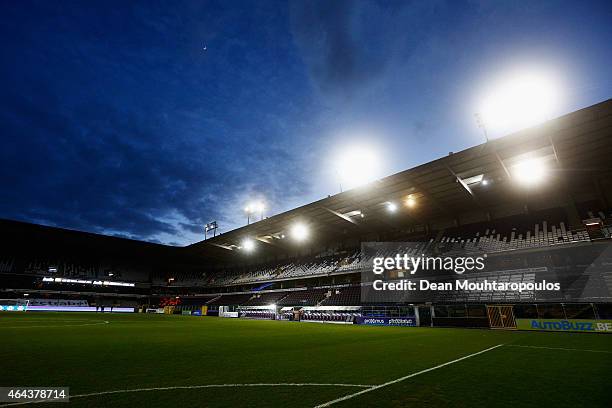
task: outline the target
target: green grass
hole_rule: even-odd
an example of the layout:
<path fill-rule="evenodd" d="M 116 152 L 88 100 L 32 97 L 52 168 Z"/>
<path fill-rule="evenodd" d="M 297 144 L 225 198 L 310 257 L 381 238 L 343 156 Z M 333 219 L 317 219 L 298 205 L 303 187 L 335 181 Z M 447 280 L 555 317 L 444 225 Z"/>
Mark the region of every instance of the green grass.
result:
<path fill-rule="evenodd" d="M 511 344 L 604 351 L 608 353 L 527 348 L 505 346 L 339 403 L 332 406 L 449 407 L 531 406 L 546 407 L 609 406 L 612 375 L 612 335 L 453 329 L 372 327 L 159 315 L 108 315 L 44 313 L 6 313 L 0 315 L 0 386 L 69 386 L 71 395 L 124 389 L 238 383 L 336 383 L 378 385 L 499 344 Z M 254 407 L 281 406 L 310 407 L 362 390 L 357 388 L 326 386 L 288 387 L 215 388 L 141 392 L 76 398 L 69 405 L 79 407 L 249 406 Z M 83 325 L 106 321 L 110 324 Z"/>

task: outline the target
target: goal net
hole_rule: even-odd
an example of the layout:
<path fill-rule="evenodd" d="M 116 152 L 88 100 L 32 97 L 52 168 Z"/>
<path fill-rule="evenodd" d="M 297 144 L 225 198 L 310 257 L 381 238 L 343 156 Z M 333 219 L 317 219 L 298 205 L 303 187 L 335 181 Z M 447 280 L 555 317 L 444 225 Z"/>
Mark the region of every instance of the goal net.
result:
<path fill-rule="evenodd" d="M 0 299 L 0 311 L 4 312 L 5 311 L 11 312 L 12 311 L 17 311 L 15 312 L 23 311 L 23 312 L 27 311 L 29 304 L 29 299 Z"/>

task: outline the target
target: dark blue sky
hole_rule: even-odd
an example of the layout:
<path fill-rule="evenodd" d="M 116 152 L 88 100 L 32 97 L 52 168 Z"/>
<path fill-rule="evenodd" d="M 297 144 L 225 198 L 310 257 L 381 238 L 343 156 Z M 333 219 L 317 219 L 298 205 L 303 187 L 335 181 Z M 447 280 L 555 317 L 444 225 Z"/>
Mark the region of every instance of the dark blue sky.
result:
<path fill-rule="evenodd" d="M 541 67 L 559 77 L 564 97 L 554 111 L 559 115 L 609 98 L 612 94 L 612 6 L 610 2 L 520 1 L 427 1 L 368 2 L 364 1 L 242 2 L 19 1 L 2 1 L 0 17 L 0 130 L 3 144 L 0 153 L 0 217 L 174 244 L 187 244 L 202 238 L 202 224 L 217 219 L 223 231 L 245 224 L 244 205 L 251 199 L 265 198 L 268 216 L 337 192 L 332 165 L 334 155 L 348 146 L 365 143 L 384 157 L 380 177 L 482 142 L 473 117 L 475 101 L 486 84 L 514 65 Z"/>

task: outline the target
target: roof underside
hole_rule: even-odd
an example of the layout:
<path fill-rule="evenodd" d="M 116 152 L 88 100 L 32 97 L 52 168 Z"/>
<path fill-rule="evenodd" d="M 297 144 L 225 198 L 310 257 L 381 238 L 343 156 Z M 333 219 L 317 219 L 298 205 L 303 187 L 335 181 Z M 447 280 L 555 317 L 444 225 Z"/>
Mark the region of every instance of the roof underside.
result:
<path fill-rule="evenodd" d="M 248 236 L 266 244 L 260 246 L 278 250 L 289 250 L 292 245 L 280 237 L 297 221 L 308 224 L 313 233 L 319 233 L 329 239 L 340 236 L 359 235 L 390 229 L 403 230 L 418 226 L 430 226 L 443 220 L 459 220 L 464 214 L 479 213 L 490 219 L 513 214 L 500 210 L 510 204 L 523 205 L 528 194 L 532 197 L 538 194 L 543 202 L 587 180 L 610 175 L 612 167 L 612 99 L 572 113 L 545 123 L 462 151 L 384 178 L 364 186 L 335 195 L 271 217 L 194 244 L 190 248 L 201 254 L 217 258 L 232 256 L 242 240 Z M 546 160 L 553 173 L 546 185 L 534 193 L 518 188 L 512 177 L 512 166 L 526 158 L 536 158 Z M 390 201 L 402 206 L 409 196 L 416 202 L 413 208 L 404 207 L 390 218 L 386 205 Z M 483 178 L 488 181 L 487 186 L 480 182 Z"/>

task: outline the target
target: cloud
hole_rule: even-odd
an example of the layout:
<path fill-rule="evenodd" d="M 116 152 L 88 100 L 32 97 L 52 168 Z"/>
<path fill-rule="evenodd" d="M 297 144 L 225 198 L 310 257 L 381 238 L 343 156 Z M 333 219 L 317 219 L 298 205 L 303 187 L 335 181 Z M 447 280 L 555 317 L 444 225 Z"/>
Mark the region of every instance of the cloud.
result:
<path fill-rule="evenodd" d="M 178 124 L 185 119 L 180 113 L 172 112 L 169 121 L 149 116 L 147 112 L 115 104 L 104 98 L 84 102 L 65 110 L 59 109 L 58 95 L 43 82 L 35 85 L 37 95 L 35 99 L 24 96 L 31 92 L 7 94 L 0 102 L 3 133 L 9 142 L 0 154 L 0 179 L 10 192 L 0 203 L 0 214 L 5 217 L 154 241 L 161 235 L 172 235 L 186 243 L 202 236 L 201 225 L 215 218 L 226 231 L 243 217 L 236 211 L 230 213 L 226 210 L 238 204 L 244 191 L 256 191 L 275 202 L 285 196 L 301 195 L 307 188 L 300 176 L 296 162 L 283 146 L 271 147 L 271 140 L 226 137 L 225 142 L 211 135 L 196 137 Z M 287 178 L 277 177 L 287 172 L 292 176 Z M 217 131 L 232 132 L 222 127 Z"/>
<path fill-rule="evenodd" d="M 304 59 L 309 66 L 314 82 L 325 92 L 331 92 L 350 93 L 351 87 L 359 81 L 367 81 L 383 68 L 384 60 L 369 61 L 365 58 L 367 54 L 368 42 L 356 37 L 353 30 L 356 18 L 355 13 L 355 3 L 350 1 L 337 1 L 325 2 L 291 2 L 291 18 L 293 32 L 296 42 L 302 51 Z"/>
<path fill-rule="evenodd" d="M 285 196 L 302 195 L 307 188 L 291 155 L 280 146 L 272 147 L 266 141 L 230 140 L 224 145 L 218 145 L 213 153 L 208 148 L 217 144 L 212 140 L 179 140 L 169 137 L 176 129 L 162 121 L 150 120 L 135 113 L 119 112 L 113 106 L 94 102 L 83 105 L 65 116 L 39 107 L 52 105 L 54 98 L 39 84 L 37 102 L 32 102 L 17 94 L 1 103 L 4 133 L 14 136 L 9 148 L 1 152 L 0 176 L 4 185 L 10 186 L 11 199 L 0 202 L 0 211 L 5 216 L 99 232 L 107 232 L 152 240 L 161 233 L 178 234 L 182 231 L 202 235 L 201 225 L 216 218 L 226 227 L 242 216 L 224 211 L 238 203 L 244 191 L 256 191 L 274 202 Z M 173 222 L 176 214 L 190 222 Z M 279 174 L 291 174 L 292 179 L 278 179 Z"/>
<path fill-rule="evenodd" d="M 371 86 L 379 84 L 383 80 L 391 63 L 400 59 L 409 58 L 425 32 L 423 24 L 420 20 L 429 16 L 435 6 L 435 2 L 380 2 L 340 0 L 341 1 L 292 1 L 290 7 L 291 27 L 294 38 L 316 86 L 328 97 L 339 97 L 346 100 L 357 95 L 362 96 Z"/>
<path fill-rule="evenodd" d="M 0 58 L 10 63 L 0 64 L 0 182 L 4 189 L 0 202 L 0 217 L 11 218 L 153 241 L 187 243 L 203 238 L 201 225 L 216 219 L 222 232 L 246 222 L 242 209 L 249 200 L 260 198 L 267 202 L 266 216 L 323 196 L 331 190 L 316 183 L 335 184 L 328 178 L 317 177 L 343 129 L 374 129 L 378 141 L 398 153 L 387 160 L 397 171 L 463 145 L 467 132 L 457 113 L 475 77 L 484 47 L 488 60 L 499 60 L 499 44 L 513 43 L 517 20 L 522 24 L 519 37 L 532 42 L 555 6 L 549 2 L 545 13 L 534 9 L 532 18 L 522 19 L 522 6 L 507 6 L 518 12 L 513 17 L 495 7 L 478 12 L 463 3 L 449 2 L 442 8 L 434 1 L 293 1 L 287 9 L 269 1 L 248 9 L 241 3 L 176 3 L 170 12 L 164 4 L 129 2 L 111 8 L 96 4 L 85 5 L 9 2 L 0 17 Z M 551 29 L 550 37 L 580 33 L 584 24 L 565 19 L 563 24 L 548 22 L 547 27 L 563 27 L 562 32 Z M 610 26 L 599 23 L 600 36 L 577 36 L 579 45 L 605 38 Z M 586 53 L 570 59 L 599 67 Z M 578 14 L 587 22 L 596 12 L 584 8 Z M 397 147 L 415 139 L 408 152 Z M 604 56 L 605 43 L 591 50 Z"/>

